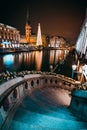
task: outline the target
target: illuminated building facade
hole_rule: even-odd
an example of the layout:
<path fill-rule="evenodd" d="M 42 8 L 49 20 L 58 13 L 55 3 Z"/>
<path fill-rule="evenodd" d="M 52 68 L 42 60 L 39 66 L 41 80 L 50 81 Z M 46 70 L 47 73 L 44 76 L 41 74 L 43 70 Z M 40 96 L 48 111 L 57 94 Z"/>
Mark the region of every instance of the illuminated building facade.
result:
<path fill-rule="evenodd" d="M 79 35 L 76 43 L 76 49 L 78 53 L 82 56 L 83 55 L 85 55 L 85 59 L 87 59 L 87 8 L 86 10 L 86 18 L 85 19 L 82 27 Z"/>
<path fill-rule="evenodd" d="M 26 21 L 25 30 L 25 35 L 23 36 L 21 36 L 20 40 L 20 44 L 24 44 L 32 46 L 37 46 L 37 34 L 32 34 L 31 28 L 32 28 L 30 24 L 28 12 L 27 13 Z M 46 46 L 46 36 L 44 35 L 42 35 L 42 46 Z"/>
<path fill-rule="evenodd" d="M 0 23 L 0 47 L 7 48 L 12 48 L 20 46 L 19 45 L 20 36 L 20 32 L 15 28 L 4 24 Z"/>
<path fill-rule="evenodd" d="M 49 46 L 52 47 L 64 47 L 66 42 L 64 38 L 62 37 L 57 36 L 54 36 L 50 37 L 50 42 Z"/>

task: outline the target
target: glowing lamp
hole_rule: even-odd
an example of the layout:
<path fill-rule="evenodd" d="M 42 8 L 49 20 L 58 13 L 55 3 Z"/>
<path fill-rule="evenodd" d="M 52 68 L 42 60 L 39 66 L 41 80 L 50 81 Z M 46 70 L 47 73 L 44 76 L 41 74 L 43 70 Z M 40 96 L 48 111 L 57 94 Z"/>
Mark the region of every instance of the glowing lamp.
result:
<path fill-rule="evenodd" d="M 72 69 L 75 70 L 76 70 L 77 66 L 76 65 L 72 65 Z"/>

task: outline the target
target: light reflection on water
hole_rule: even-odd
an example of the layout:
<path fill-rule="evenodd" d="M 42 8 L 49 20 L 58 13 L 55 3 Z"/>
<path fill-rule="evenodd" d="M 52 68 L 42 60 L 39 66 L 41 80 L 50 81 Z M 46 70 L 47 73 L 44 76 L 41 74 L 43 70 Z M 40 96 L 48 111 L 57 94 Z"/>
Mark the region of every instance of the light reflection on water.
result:
<path fill-rule="evenodd" d="M 44 71 L 50 71 L 50 65 L 54 65 L 52 66 L 55 67 L 59 60 L 63 60 L 66 55 L 66 50 L 52 50 L 48 51 L 38 51 L 26 52 L 20 53 L 16 54 L 18 53 L 12 54 L 0 55 L 0 62 L 1 62 L 0 64 L 2 64 L 2 67 L 0 68 L 0 72 L 8 70 L 9 71 L 14 71 L 29 70 L 36 70 L 41 71 L 39 70 Z"/>
<path fill-rule="evenodd" d="M 7 54 L 9 55 L 5 55 L 3 58 L 4 64 L 5 66 L 9 66 L 13 64 L 14 64 L 14 58 L 12 54 Z"/>
<path fill-rule="evenodd" d="M 41 70 L 42 62 L 42 51 L 38 51 L 40 52 L 36 51 L 35 54 L 35 61 L 36 69 L 37 71 Z"/>

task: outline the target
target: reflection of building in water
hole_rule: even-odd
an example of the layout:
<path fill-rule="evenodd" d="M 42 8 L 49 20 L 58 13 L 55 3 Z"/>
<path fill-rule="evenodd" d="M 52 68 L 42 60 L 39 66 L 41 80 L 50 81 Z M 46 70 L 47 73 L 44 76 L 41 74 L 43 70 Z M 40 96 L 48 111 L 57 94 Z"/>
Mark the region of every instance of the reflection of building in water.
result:
<path fill-rule="evenodd" d="M 18 56 L 18 58 L 17 58 L 20 65 L 22 62 L 22 54 L 21 52 Z"/>
<path fill-rule="evenodd" d="M 5 55 L 3 58 L 4 64 L 7 66 L 14 64 L 14 58 L 12 54 L 7 54 L 9 55 Z"/>
<path fill-rule="evenodd" d="M 36 34 L 32 34 L 31 27 L 29 19 L 29 15 L 27 11 L 26 23 L 25 28 L 25 35 L 23 36 L 21 36 L 20 41 L 21 45 L 22 44 L 30 45 L 33 46 L 31 45 L 36 46 L 37 40 L 37 35 Z M 46 46 L 46 36 L 44 35 L 42 35 L 42 45 L 45 46 Z"/>
<path fill-rule="evenodd" d="M 53 50 L 51 50 L 50 53 L 50 58 L 49 56 L 50 64 L 52 64 L 54 63 L 54 55 L 55 51 Z"/>
<path fill-rule="evenodd" d="M 40 51 L 33 51 L 29 53 L 23 53 L 19 54 L 19 57 L 14 57 L 19 61 L 15 62 L 21 65 L 27 67 L 25 66 L 33 68 L 34 64 L 33 66 L 34 63 L 37 71 L 38 69 L 38 71 L 41 70 L 42 60 L 42 53 L 44 52 Z M 16 64 L 16 66 L 17 66 L 17 65 Z M 24 68 L 23 67 L 23 69 L 24 69 Z"/>
<path fill-rule="evenodd" d="M 65 55 L 65 50 L 59 50 L 60 52 L 59 59 L 62 60 L 64 59 Z"/>
<path fill-rule="evenodd" d="M 50 57 L 49 58 L 51 66 L 53 64 L 57 64 L 59 60 L 63 60 L 65 56 L 65 50 L 54 50 L 56 51 L 52 50 L 50 52 Z"/>
<path fill-rule="evenodd" d="M 19 47 L 20 34 L 18 30 L 15 28 L 4 24 L 0 23 L 0 46 L 4 48 L 10 48 Z"/>
<path fill-rule="evenodd" d="M 52 36 L 50 39 L 50 45 L 48 46 L 53 47 L 65 47 L 66 40 L 62 37 L 56 36 Z"/>
<path fill-rule="evenodd" d="M 42 60 L 42 56 L 43 52 L 41 51 L 36 51 L 35 54 L 35 61 L 36 69 L 37 71 L 41 70 Z"/>

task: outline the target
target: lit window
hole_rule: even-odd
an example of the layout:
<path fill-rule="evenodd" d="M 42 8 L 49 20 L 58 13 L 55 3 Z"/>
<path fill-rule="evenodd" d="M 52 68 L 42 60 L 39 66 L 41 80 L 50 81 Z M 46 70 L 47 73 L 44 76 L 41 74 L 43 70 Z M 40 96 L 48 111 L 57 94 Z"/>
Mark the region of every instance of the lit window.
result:
<path fill-rule="evenodd" d="M 7 43 L 6 47 L 8 48 L 9 47 Z"/>
<path fill-rule="evenodd" d="M 6 31 L 6 28 L 3 29 Z"/>
<path fill-rule="evenodd" d="M 0 27 L 1 31 L 2 29 L 2 27 Z"/>
<path fill-rule="evenodd" d="M 2 42 L 4 42 L 4 39 L 2 39 Z"/>
<path fill-rule="evenodd" d="M 5 48 L 5 45 L 3 45 L 3 48 Z"/>

